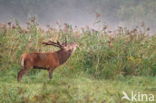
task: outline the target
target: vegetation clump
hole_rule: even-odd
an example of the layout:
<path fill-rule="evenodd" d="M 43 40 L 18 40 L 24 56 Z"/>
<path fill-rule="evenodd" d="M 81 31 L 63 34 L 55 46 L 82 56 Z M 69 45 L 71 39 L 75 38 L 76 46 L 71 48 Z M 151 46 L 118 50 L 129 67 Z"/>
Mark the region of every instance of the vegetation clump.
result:
<path fill-rule="evenodd" d="M 57 23 L 57 28 L 48 25 L 46 30 L 41 28 L 34 17 L 27 22 L 27 26 L 25 28 L 17 23 L 0 24 L 0 76 L 1 74 L 0 83 L 1 81 L 0 90 L 0 102 L 13 103 L 11 102 L 22 103 L 44 103 L 71 103 L 75 102 L 80 103 L 90 103 L 94 102 L 111 103 L 121 102 L 122 93 L 121 91 L 129 89 L 129 90 L 135 90 L 146 92 L 151 92 L 155 94 L 153 91 L 156 82 L 155 78 L 156 74 L 156 51 L 156 35 L 149 35 L 149 28 L 143 24 L 135 28 L 130 30 L 125 27 L 119 27 L 115 30 L 110 30 L 106 25 L 100 30 L 96 30 L 89 27 L 83 28 L 72 27 L 72 25 L 66 24 L 63 26 Z M 16 80 L 17 74 L 20 69 L 20 57 L 22 53 L 27 52 L 41 52 L 54 51 L 57 49 L 53 47 L 45 47 L 40 43 L 45 40 L 60 41 L 64 41 L 65 39 L 69 42 L 73 41 L 79 43 L 80 48 L 76 50 L 76 51 L 70 59 L 66 64 L 58 68 L 54 74 L 53 78 L 50 82 L 45 71 L 38 70 L 34 70 L 28 73 L 29 77 L 25 76 L 22 83 L 18 83 Z"/>

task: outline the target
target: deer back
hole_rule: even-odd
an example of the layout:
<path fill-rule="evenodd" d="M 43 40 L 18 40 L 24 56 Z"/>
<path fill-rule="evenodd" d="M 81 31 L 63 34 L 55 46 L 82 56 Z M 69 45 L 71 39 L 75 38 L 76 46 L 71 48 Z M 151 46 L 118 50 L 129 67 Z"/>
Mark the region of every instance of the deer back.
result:
<path fill-rule="evenodd" d="M 35 67 L 51 68 L 57 67 L 59 64 L 59 59 L 56 52 L 52 53 L 26 53 L 22 55 L 22 58 L 21 62 L 22 66 Z"/>

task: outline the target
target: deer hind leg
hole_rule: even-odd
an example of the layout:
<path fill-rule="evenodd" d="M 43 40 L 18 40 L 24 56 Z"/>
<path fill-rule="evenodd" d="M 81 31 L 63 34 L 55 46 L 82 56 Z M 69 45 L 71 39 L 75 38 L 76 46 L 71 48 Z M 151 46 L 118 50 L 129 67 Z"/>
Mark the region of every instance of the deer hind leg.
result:
<path fill-rule="evenodd" d="M 22 68 L 18 73 L 17 81 L 18 79 L 18 81 L 22 81 L 21 80 L 23 76 L 27 71 L 27 69 L 26 68 Z"/>
<path fill-rule="evenodd" d="M 31 68 L 32 70 L 33 64 L 32 66 L 32 62 L 23 60 L 22 67 L 22 68 L 18 73 L 17 81 L 18 80 L 19 81 L 22 79 L 23 75 L 27 73 Z"/>
<path fill-rule="evenodd" d="M 23 67 L 18 73 L 18 75 L 17 80 L 20 81 L 22 79 L 23 75 L 27 73 L 29 69 L 30 70 L 32 68 L 31 65 L 27 65 Z"/>

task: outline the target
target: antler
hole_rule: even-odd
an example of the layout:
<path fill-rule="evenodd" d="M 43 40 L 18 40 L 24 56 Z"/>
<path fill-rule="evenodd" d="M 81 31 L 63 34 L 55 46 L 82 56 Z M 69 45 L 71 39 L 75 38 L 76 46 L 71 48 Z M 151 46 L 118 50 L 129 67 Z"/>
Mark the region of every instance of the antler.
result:
<path fill-rule="evenodd" d="M 42 44 L 48 45 L 52 45 L 57 47 L 62 48 L 62 46 L 59 41 L 56 42 L 50 41 L 46 42 L 42 42 Z"/>
<path fill-rule="evenodd" d="M 67 44 L 67 38 L 65 36 L 64 41 L 61 45 L 64 46 L 68 45 Z"/>

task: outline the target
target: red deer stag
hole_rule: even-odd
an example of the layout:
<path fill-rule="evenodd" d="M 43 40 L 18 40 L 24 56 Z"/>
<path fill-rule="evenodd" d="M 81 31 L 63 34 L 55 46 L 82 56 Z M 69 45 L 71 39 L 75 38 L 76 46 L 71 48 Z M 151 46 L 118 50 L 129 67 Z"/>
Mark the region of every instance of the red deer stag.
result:
<path fill-rule="evenodd" d="M 71 55 L 76 49 L 78 46 L 78 44 L 73 42 L 74 43 L 62 43 L 62 44 L 58 42 L 49 41 L 47 42 L 42 42 L 42 44 L 47 45 L 52 45 L 56 47 L 58 47 L 61 49 L 55 52 L 39 53 L 40 52 L 36 53 L 26 53 L 22 54 L 21 59 L 21 61 L 22 69 L 19 71 L 17 79 L 19 81 L 21 80 L 23 75 L 31 69 L 33 68 L 36 69 L 43 69 L 48 70 L 49 74 L 49 78 L 51 79 L 52 78 L 52 74 L 55 68 L 66 62 Z"/>

